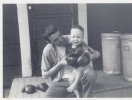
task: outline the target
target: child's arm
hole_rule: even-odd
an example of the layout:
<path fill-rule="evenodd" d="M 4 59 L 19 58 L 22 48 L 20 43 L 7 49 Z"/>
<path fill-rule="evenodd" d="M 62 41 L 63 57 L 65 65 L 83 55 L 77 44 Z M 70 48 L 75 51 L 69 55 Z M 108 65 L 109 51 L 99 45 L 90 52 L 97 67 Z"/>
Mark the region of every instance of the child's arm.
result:
<path fill-rule="evenodd" d="M 45 75 L 42 77 L 47 78 L 51 76 L 56 73 L 59 69 L 67 64 L 67 62 L 66 62 L 64 57 L 61 61 L 50 69 L 48 70 L 50 71 L 45 71 L 43 75 Z"/>
<path fill-rule="evenodd" d="M 75 79 L 73 82 L 67 89 L 68 92 L 73 92 L 78 86 L 78 84 L 81 78 L 84 68 L 82 67 L 80 67 L 76 70 Z"/>

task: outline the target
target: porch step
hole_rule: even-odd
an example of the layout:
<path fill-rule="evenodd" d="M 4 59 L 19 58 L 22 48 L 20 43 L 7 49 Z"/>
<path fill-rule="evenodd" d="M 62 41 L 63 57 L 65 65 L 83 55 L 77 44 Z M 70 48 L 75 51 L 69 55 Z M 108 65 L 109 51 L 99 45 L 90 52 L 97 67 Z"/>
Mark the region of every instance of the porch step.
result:
<path fill-rule="evenodd" d="M 98 74 L 97 77 L 96 85 L 95 85 L 93 93 L 93 97 L 132 97 L 132 82 L 128 82 L 128 81 L 124 79 L 123 75 L 111 75 L 107 74 L 102 71 L 98 71 L 97 74 Z"/>
<path fill-rule="evenodd" d="M 103 73 L 105 72 L 99 71 L 96 73 L 98 74 L 96 84 L 93 91 L 93 97 L 132 97 L 132 82 L 129 82 L 124 79 L 122 75 L 110 75 Z M 43 78 L 39 77 L 32 77 L 28 78 L 16 78 L 14 79 L 12 84 L 11 89 L 9 96 L 9 98 L 44 98 L 45 96 L 44 97 L 44 92 L 38 91 L 33 94 L 26 94 L 21 92 L 22 87 L 24 87 L 26 85 L 32 83 L 30 84 L 36 85 L 42 82 L 47 82 L 47 84 L 51 84 L 49 80 L 47 81 L 44 80 Z"/>

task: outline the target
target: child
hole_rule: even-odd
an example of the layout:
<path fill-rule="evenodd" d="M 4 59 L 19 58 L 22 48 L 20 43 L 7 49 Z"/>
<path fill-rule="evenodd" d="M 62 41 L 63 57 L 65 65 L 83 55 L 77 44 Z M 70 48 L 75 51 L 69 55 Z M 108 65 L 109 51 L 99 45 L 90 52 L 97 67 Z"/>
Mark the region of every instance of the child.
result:
<path fill-rule="evenodd" d="M 78 25 L 79 26 L 73 26 L 71 30 L 70 38 L 70 42 L 66 47 L 66 55 L 67 55 L 64 59 L 66 63 L 65 65 L 66 67 L 69 66 L 73 69 L 73 72 L 67 74 L 71 74 L 70 75 L 69 80 L 70 85 L 67 89 L 68 92 L 74 92 L 77 98 L 78 97 L 82 97 L 81 91 L 80 93 L 78 89 L 79 82 L 83 73 L 83 72 L 87 67 L 88 69 L 88 65 L 90 61 L 90 56 L 87 45 L 83 42 L 84 35 L 84 31 L 82 27 Z M 55 71 L 55 70 L 59 70 L 61 67 L 62 66 L 59 66 L 51 68 L 47 73 L 46 71 L 44 76 L 47 77 L 51 76 Z M 60 74 L 60 77 L 58 77 L 57 81 L 61 80 L 61 79 L 64 73 L 65 75 L 66 73 L 62 71 L 64 70 L 62 70 Z"/>

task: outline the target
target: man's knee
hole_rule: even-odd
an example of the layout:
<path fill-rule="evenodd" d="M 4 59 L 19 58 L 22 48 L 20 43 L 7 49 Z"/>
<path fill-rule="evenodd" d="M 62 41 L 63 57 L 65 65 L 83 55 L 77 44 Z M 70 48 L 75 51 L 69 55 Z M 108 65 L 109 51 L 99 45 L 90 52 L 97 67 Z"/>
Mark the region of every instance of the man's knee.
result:
<path fill-rule="evenodd" d="M 89 82 L 94 83 L 95 82 L 97 78 L 97 74 L 95 70 L 91 68 L 89 69 L 88 69 L 87 73 Z"/>
<path fill-rule="evenodd" d="M 49 87 L 45 93 L 45 98 L 50 98 L 54 97 L 52 93 L 49 91 L 51 91 L 51 87 Z"/>
<path fill-rule="evenodd" d="M 45 93 L 45 98 L 60 98 L 65 97 L 69 94 L 68 93 L 66 89 L 69 85 L 69 82 L 68 81 L 64 82 L 65 81 L 60 81 L 58 82 L 53 82 L 52 85 L 49 86 L 49 87 Z"/>
<path fill-rule="evenodd" d="M 45 96 L 43 97 L 48 98 L 53 98 L 50 96 L 48 96 L 50 95 L 46 93 L 48 92 L 45 92 Z"/>

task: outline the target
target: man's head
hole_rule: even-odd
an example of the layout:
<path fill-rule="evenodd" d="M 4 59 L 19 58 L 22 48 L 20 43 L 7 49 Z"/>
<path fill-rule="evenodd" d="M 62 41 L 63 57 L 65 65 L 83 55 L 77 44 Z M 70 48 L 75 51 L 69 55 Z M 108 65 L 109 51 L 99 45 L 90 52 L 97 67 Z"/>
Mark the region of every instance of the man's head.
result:
<path fill-rule="evenodd" d="M 63 38 L 62 40 L 62 36 L 58 28 L 53 25 L 48 25 L 45 29 L 43 37 L 50 43 L 58 46 L 61 45 Z"/>
<path fill-rule="evenodd" d="M 84 29 L 79 25 L 74 25 L 71 29 L 71 33 L 70 34 L 71 38 L 70 38 L 72 45 L 77 46 L 83 42 L 84 36 Z"/>

